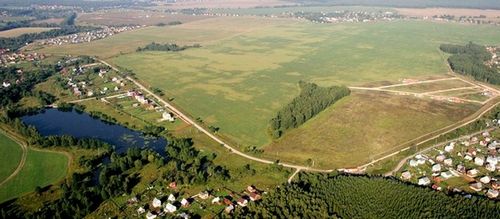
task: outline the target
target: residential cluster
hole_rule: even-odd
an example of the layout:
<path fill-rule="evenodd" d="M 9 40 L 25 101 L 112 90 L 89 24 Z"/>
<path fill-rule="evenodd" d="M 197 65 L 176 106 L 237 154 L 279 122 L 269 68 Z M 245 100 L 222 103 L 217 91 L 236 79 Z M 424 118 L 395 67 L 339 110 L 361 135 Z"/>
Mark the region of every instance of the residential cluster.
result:
<path fill-rule="evenodd" d="M 162 107 L 152 99 L 145 96 L 142 92 L 133 90 L 128 90 L 126 96 L 133 98 L 139 103 L 135 103 L 131 106 L 135 107 L 139 107 L 140 105 L 144 106 L 147 110 L 154 110 L 158 112 L 162 113 L 162 118 L 158 121 L 167 121 L 172 122 L 176 121 L 174 115 L 170 112 L 164 111 L 166 110 Z"/>
<path fill-rule="evenodd" d="M 388 11 L 378 11 L 374 12 L 360 11 L 349 11 L 341 10 L 343 11 L 327 12 L 297 12 L 287 13 L 288 16 L 295 17 L 301 19 L 306 19 L 313 22 L 318 23 L 334 23 L 357 22 L 367 22 L 383 20 L 389 21 L 394 19 L 401 18 L 401 16 L 395 13 Z"/>
<path fill-rule="evenodd" d="M 71 90 L 74 96 L 78 96 L 79 97 L 84 96 L 91 97 L 100 95 L 104 95 L 110 92 L 116 92 L 122 89 L 126 84 L 125 80 L 117 76 L 108 76 L 108 69 L 104 68 L 99 69 L 98 76 L 103 79 L 105 84 L 98 88 L 95 88 L 94 82 L 87 77 L 78 77 L 86 72 L 85 71 L 94 65 L 90 64 L 88 65 L 78 66 L 74 66 L 70 68 L 66 67 L 61 70 L 61 75 L 64 76 L 62 82 L 62 86 Z M 110 86 L 109 82 L 113 82 Z M 108 87 L 112 87 L 111 89 Z"/>
<path fill-rule="evenodd" d="M 105 26 L 104 28 L 92 31 L 84 32 L 68 35 L 52 38 L 41 40 L 36 42 L 37 44 L 46 45 L 53 45 L 74 44 L 83 43 L 106 38 L 122 32 L 127 31 L 133 30 L 141 27 L 143 27 L 139 25 L 134 26 L 109 27 Z"/>
<path fill-rule="evenodd" d="M 191 216 L 189 210 L 193 205 L 197 204 L 202 208 L 213 206 L 224 206 L 224 213 L 231 214 L 237 208 L 247 206 L 249 202 L 258 201 L 261 199 L 261 192 L 252 185 L 248 186 L 244 192 L 240 194 L 236 194 L 230 191 L 228 195 L 216 195 L 208 191 L 203 191 L 193 196 L 183 197 L 177 191 L 177 186 L 175 182 L 171 182 L 166 192 L 156 190 L 153 186 L 147 188 L 147 191 L 141 195 L 130 198 L 127 202 L 128 207 L 135 209 L 134 216 L 140 217 L 144 217 L 147 219 L 152 219 L 169 215 L 174 215 L 180 218 L 190 218 Z M 150 193 L 156 193 L 157 193 L 153 195 Z"/>
<path fill-rule="evenodd" d="M 486 48 L 488 52 L 490 52 L 492 57 L 491 60 L 487 61 L 485 64 L 490 67 L 493 67 L 500 68 L 500 47 L 492 46 L 487 46 Z"/>
<path fill-rule="evenodd" d="M 500 22 L 497 22 L 490 19 L 487 19 L 487 17 L 483 15 L 475 16 L 461 16 L 447 15 L 445 14 L 443 15 L 425 16 L 421 18 L 417 17 L 411 17 L 409 18 L 418 19 L 428 20 L 441 21 L 456 22 L 470 24 L 485 24 L 500 25 Z"/>
<path fill-rule="evenodd" d="M 37 61 L 45 59 L 46 55 L 39 53 L 32 53 L 16 52 L 12 52 L 11 53 L 9 49 L 0 49 L 0 64 L 1 66 L 5 66 L 17 64 L 22 61 Z"/>
<path fill-rule="evenodd" d="M 414 182 L 423 186 L 430 186 L 434 189 L 440 191 L 444 189 L 455 192 L 460 192 L 464 191 L 471 192 L 475 192 L 486 195 L 490 198 L 495 199 L 499 197 L 500 187 L 500 158 L 498 155 L 500 152 L 500 142 L 491 135 L 489 131 L 485 131 L 480 134 L 463 139 L 459 141 L 453 141 L 443 146 L 438 147 L 421 154 L 419 154 L 408 160 L 407 167 L 400 175 L 401 179 Z M 457 178 L 457 180 L 450 181 L 451 178 Z M 499 122 L 494 120 L 495 124 Z"/>

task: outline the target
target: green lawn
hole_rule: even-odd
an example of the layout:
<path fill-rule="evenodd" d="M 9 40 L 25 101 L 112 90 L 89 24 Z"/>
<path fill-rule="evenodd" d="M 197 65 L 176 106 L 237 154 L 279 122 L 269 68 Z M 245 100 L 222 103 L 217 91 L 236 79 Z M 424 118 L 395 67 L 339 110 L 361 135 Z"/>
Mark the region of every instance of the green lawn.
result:
<path fill-rule="evenodd" d="M 44 187 L 64 178 L 67 172 L 68 159 L 65 155 L 57 153 L 29 150 L 26 162 L 23 168 L 18 175 L 9 181 L 0 188 L 0 203 L 7 200 L 11 199 L 32 191 L 38 186 Z"/>
<path fill-rule="evenodd" d="M 17 167 L 21 159 L 22 155 L 22 149 L 20 145 L 19 145 L 11 139 L 4 135 L 0 133 L 0 153 L 1 157 L 0 162 L 0 182 L 7 178 Z"/>

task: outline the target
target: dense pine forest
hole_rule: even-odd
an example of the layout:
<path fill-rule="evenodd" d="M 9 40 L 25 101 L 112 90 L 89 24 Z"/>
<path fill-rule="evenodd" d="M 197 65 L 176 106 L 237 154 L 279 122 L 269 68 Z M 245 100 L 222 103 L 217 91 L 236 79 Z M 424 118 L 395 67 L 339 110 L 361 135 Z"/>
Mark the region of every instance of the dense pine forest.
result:
<path fill-rule="evenodd" d="M 313 83 L 307 83 L 300 80 L 299 85 L 301 90 L 300 95 L 296 97 L 288 104 L 278 111 L 275 117 L 271 119 L 269 125 L 270 133 L 273 138 L 280 138 L 286 130 L 297 127 L 316 115 L 340 99 L 350 94 L 350 90 L 344 86 L 320 87 Z"/>
<path fill-rule="evenodd" d="M 447 194 L 429 189 L 404 183 L 394 179 L 377 177 L 345 175 L 301 174 L 298 181 L 277 188 L 264 197 L 262 202 L 251 203 L 248 208 L 239 208 L 235 213 L 235 218 L 268 218 L 272 217 L 283 218 L 412 218 L 497 218 L 500 213 L 500 202 L 494 202 L 482 197 L 475 197 L 467 198 L 458 194 Z"/>
<path fill-rule="evenodd" d="M 478 45 L 471 42 L 465 46 L 446 44 L 441 44 L 440 49 L 445 52 L 452 54 L 448 59 L 450 66 L 454 72 L 470 76 L 477 80 L 486 82 L 497 85 L 500 84 L 500 74 L 494 69 L 485 65 L 484 62 L 491 59 L 491 55 L 484 46 Z"/>

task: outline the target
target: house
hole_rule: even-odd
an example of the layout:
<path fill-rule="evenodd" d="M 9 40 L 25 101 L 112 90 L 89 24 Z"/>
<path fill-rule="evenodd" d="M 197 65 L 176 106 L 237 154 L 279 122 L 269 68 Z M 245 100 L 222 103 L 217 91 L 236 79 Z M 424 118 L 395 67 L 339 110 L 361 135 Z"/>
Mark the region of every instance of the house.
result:
<path fill-rule="evenodd" d="M 164 208 L 164 212 L 170 213 L 174 213 L 177 209 L 178 208 L 170 203 L 167 203 Z"/>
<path fill-rule="evenodd" d="M 250 186 L 247 186 L 247 191 L 251 193 L 253 193 L 257 192 L 256 188 L 252 185 L 248 185 Z"/>
<path fill-rule="evenodd" d="M 177 216 L 178 218 L 187 219 L 189 218 L 189 215 L 187 213 L 183 212 L 184 213 L 177 214 Z"/>
<path fill-rule="evenodd" d="M 232 205 L 233 204 L 232 201 L 227 198 L 224 198 L 223 200 L 224 204 L 228 205 Z"/>
<path fill-rule="evenodd" d="M 248 200 L 243 198 L 239 198 L 241 199 L 238 199 L 237 204 L 241 206 L 242 207 L 246 207 L 248 203 Z"/>
<path fill-rule="evenodd" d="M 416 167 L 418 165 L 417 161 L 412 159 L 412 160 L 409 161 L 409 165 L 412 167 Z"/>
<path fill-rule="evenodd" d="M 439 155 L 437 156 L 436 157 L 436 161 L 438 162 L 442 162 L 447 158 L 443 155 Z"/>
<path fill-rule="evenodd" d="M 499 190 L 500 188 L 500 183 L 499 183 L 495 181 L 496 182 L 492 182 L 491 185 L 493 189 Z"/>
<path fill-rule="evenodd" d="M 234 210 L 234 206 L 232 205 L 230 205 L 225 208 L 225 212 L 229 214 Z"/>
<path fill-rule="evenodd" d="M 445 146 L 444 150 L 449 153 L 453 151 L 454 147 L 454 144 L 450 143 L 449 145 Z"/>
<path fill-rule="evenodd" d="M 115 85 L 114 91 L 118 91 L 120 89 L 116 86 Z"/>
<path fill-rule="evenodd" d="M 499 191 L 494 189 L 488 189 L 487 193 L 485 194 L 490 198 L 497 198 L 499 194 Z"/>
<path fill-rule="evenodd" d="M 89 90 L 87 93 L 87 97 L 88 96 L 90 97 L 94 95 L 93 91 Z"/>
<path fill-rule="evenodd" d="M 169 112 L 163 112 L 162 116 L 163 120 L 169 121 L 170 122 L 174 122 L 175 120 L 175 119 L 171 113 Z"/>
<path fill-rule="evenodd" d="M 487 131 L 486 131 L 482 133 L 482 136 L 485 137 L 489 137 L 490 135 L 491 134 Z"/>
<path fill-rule="evenodd" d="M 447 172 L 443 172 L 439 175 L 445 179 L 447 179 L 453 176 L 453 174 L 449 171 L 445 171 Z"/>
<path fill-rule="evenodd" d="M 480 182 L 474 182 L 476 183 L 471 183 L 469 187 L 473 190 L 477 192 L 481 191 L 483 187 L 482 183 Z"/>
<path fill-rule="evenodd" d="M 425 164 L 425 159 L 417 159 L 417 165 L 421 165 Z"/>
<path fill-rule="evenodd" d="M 428 185 L 430 184 L 430 179 L 427 177 L 425 176 L 418 179 L 418 185 L 425 185 L 423 186 Z"/>
<path fill-rule="evenodd" d="M 441 171 L 441 165 L 440 164 L 436 164 L 432 166 L 432 170 L 433 172 L 437 172 Z"/>
<path fill-rule="evenodd" d="M 137 209 L 137 213 L 140 215 L 144 213 L 145 213 L 145 209 L 143 207 L 139 207 L 141 208 Z"/>
<path fill-rule="evenodd" d="M 170 202 L 174 202 L 176 199 L 176 197 L 172 194 L 169 195 L 167 200 Z"/>
<path fill-rule="evenodd" d="M 12 85 L 8 82 L 6 82 L 4 81 L 2 85 L 4 88 L 7 88 L 11 86 Z"/>
<path fill-rule="evenodd" d="M 155 197 L 152 202 L 152 206 L 153 208 L 157 208 L 161 207 L 162 203 L 161 200 L 160 200 Z"/>
<path fill-rule="evenodd" d="M 199 197 L 204 200 L 209 198 L 209 195 L 208 191 L 202 191 L 204 192 L 200 192 L 198 195 L 198 197 Z"/>
<path fill-rule="evenodd" d="M 475 158 L 474 159 L 474 163 L 479 166 L 482 166 L 484 163 L 484 158 L 479 156 Z"/>
<path fill-rule="evenodd" d="M 117 77 L 113 77 L 112 80 L 112 82 L 115 82 L 119 79 Z"/>
<path fill-rule="evenodd" d="M 406 171 L 402 173 L 401 178 L 404 180 L 409 180 L 411 177 L 412 176 L 410 172 L 408 171 Z"/>
<path fill-rule="evenodd" d="M 220 204 L 221 201 L 220 197 L 214 197 L 216 198 L 212 199 L 211 203 L 214 204 Z"/>
<path fill-rule="evenodd" d="M 479 143 L 480 146 L 486 146 L 487 144 L 488 143 L 484 140 L 481 140 Z"/>
<path fill-rule="evenodd" d="M 181 201 L 182 208 L 183 207 L 187 207 L 190 203 L 187 199 L 183 198 Z"/>
<path fill-rule="evenodd" d="M 150 212 L 148 212 L 146 216 L 147 219 L 154 219 L 158 216 Z"/>
<path fill-rule="evenodd" d="M 485 167 L 485 169 L 491 172 L 495 171 L 496 169 L 495 165 L 491 164 L 492 163 L 487 163 Z"/>
<path fill-rule="evenodd" d="M 466 171 L 466 169 L 464 165 L 460 164 L 458 166 L 457 164 L 457 168 L 456 166 L 457 171 L 461 173 L 465 173 Z"/>
<path fill-rule="evenodd" d="M 480 178 L 480 182 L 485 183 L 483 184 L 488 184 L 491 180 L 491 178 L 489 176 L 485 176 Z"/>
<path fill-rule="evenodd" d="M 471 169 L 467 171 L 467 176 L 471 177 L 473 178 L 477 176 L 479 172 L 478 170 L 474 168 L 475 169 Z"/>
<path fill-rule="evenodd" d="M 471 155 L 466 155 L 465 154 L 464 159 L 469 161 L 473 160 L 473 157 L 469 156 Z"/>
<path fill-rule="evenodd" d="M 467 154 L 471 156 L 476 156 L 477 154 L 477 153 L 475 148 L 468 148 L 467 150 Z"/>
<path fill-rule="evenodd" d="M 175 182 L 171 182 L 169 185 L 170 188 L 176 188 L 176 182 L 174 181 Z"/>
<path fill-rule="evenodd" d="M 453 160 L 450 158 L 448 158 L 444 160 L 443 163 L 447 166 L 452 166 L 452 164 Z"/>
<path fill-rule="evenodd" d="M 261 195 L 257 193 L 250 193 L 249 196 L 251 201 L 257 201 L 261 199 Z"/>
<path fill-rule="evenodd" d="M 494 165 L 497 165 L 498 161 L 497 157 L 495 156 L 488 156 L 486 160 L 486 162 L 490 163 Z"/>

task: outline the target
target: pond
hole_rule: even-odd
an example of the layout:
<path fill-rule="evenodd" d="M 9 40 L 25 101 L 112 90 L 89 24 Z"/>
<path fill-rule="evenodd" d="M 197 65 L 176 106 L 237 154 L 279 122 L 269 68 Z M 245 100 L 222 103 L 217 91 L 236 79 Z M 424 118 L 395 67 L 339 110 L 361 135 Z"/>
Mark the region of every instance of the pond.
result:
<path fill-rule="evenodd" d="M 84 113 L 79 113 L 75 111 L 68 111 L 66 112 L 55 109 L 47 109 L 35 115 L 30 115 L 22 117 L 22 121 L 27 124 L 35 126 L 38 131 L 44 136 L 53 135 L 69 135 L 78 138 L 96 138 L 113 145 L 116 152 L 119 153 L 126 152 L 128 148 L 132 147 L 145 148 L 150 148 L 162 155 L 165 154 L 165 148 L 167 141 L 163 138 L 159 138 L 147 136 L 144 135 L 140 132 L 129 129 L 120 125 L 106 123 L 100 119 L 94 118 L 88 114 Z"/>

